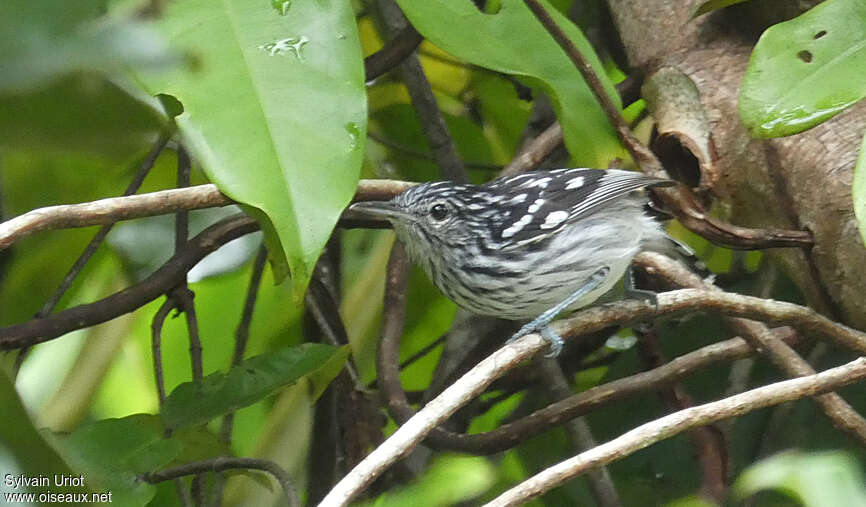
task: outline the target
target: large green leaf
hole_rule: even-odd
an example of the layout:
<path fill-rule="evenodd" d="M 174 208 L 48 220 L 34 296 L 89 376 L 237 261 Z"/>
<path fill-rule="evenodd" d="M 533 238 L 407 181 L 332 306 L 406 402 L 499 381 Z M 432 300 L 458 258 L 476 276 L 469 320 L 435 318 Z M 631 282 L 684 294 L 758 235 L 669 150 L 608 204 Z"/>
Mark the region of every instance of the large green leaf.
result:
<path fill-rule="evenodd" d="M 77 0 L 73 2 L 62 0 L 4 0 L 0 5 L 0 93 L 19 92 L 30 90 L 46 81 L 69 73 L 81 71 L 115 72 L 124 71 L 127 66 L 161 66 L 175 61 L 166 44 L 155 32 L 143 24 L 129 20 L 99 17 L 105 10 L 106 0 Z"/>
<path fill-rule="evenodd" d="M 493 486 L 496 478 L 495 471 L 489 461 L 482 457 L 444 456 L 435 461 L 417 480 L 399 490 L 387 492 L 376 499 L 360 503 L 365 507 L 396 507 L 410 505 L 444 506 L 465 503 L 477 503 L 478 497 Z"/>
<path fill-rule="evenodd" d="M 23 474 L 29 477 L 38 477 L 42 475 L 50 475 L 55 473 L 68 475 L 70 471 L 66 464 L 35 428 L 17 393 L 13 384 L 5 372 L 0 371 L 0 406 L 3 416 L 3 422 L 0 426 L 0 459 L 12 458 Z M 4 491 L 10 491 L 7 487 Z"/>
<path fill-rule="evenodd" d="M 348 354 L 348 347 L 339 348 L 327 345 L 308 343 L 253 357 L 226 372 L 219 372 L 206 376 L 198 387 L 191 382 L 179 385 L 166 399 L 162 415 L 166 425 L 173 428 L 206 422 L 214 418 L 249 405 L 273 394 L 277 389 L 294 383 L 306 376 L 313 382 L 314 397 L 320 395 L 327 385 L 339 372 Z"/>
<path fill-rule="evenodd" d="M 154 141 L 158 132 L 167 126 L 168 120 L 159 101 L 134 88 L 102 77 L 75 75 L 58 79 L 27 93 L 0 94 L 0 146 L 20 148 L 35 153 L 43 153 L 46 149 L 104 154 L 116 157 L 125 156 Z"/>
<path fill-rule="evenodd" d="M 147 505 L 156 492 L 156 487 L 139 480 L 139 474 L 165 467 L 181 455 L 185 446 L 178 438 L 164 439 L 164 428 L 158 416 L 143 414 L 138 414 L 120 419 L 106 419 L 83 426 L 67 436 L 58 438 L 58 443 L 71 466 L 86 477 L 87 486 L 96 492 L 111 491 L 113 503 L 124 505 Z"/>
<path fill-rule="evenodd" d="M 159 35 L 144 24 L 126 19 L 101 16 L 105 9 L 105 0 L 84 0 L 73 2 L 61 0 L 7 0 L 0 3 L 0 146 L 21 147 L 33 150 L 72 150 L 111 155 L 126 155 L 154 139 L 154 134 L 167 126 L 168 120 L 159 101 L 122 82 L 117 76 L 131 66 L 142 67 L 164 66 L 179 61 Z"/>
<path fill-rule="evenodd" d="M 468 62 L 494 70 L 527 78 L 534 84 L 540 84 L 548 90 L 554 100 L 560 121 L 563 125 L 566 145 L 577 164 L 595 167 L 606 167 L 612 157 L 620 153 L 618 142 L 603 112 L 581 76 L 567 56 L 521 0 L 503 0 L 499 11 L 494 14 L 481 13 L 471 2 L 463 0 L 445 0 L 434 2 L 398 0 L 398 3 L 412 23 L 425 37 L 444 50 Z M 615 103 L 619 104 L 619 99 L 612 83 L 608 80 L 601 64 L 585 37 L 568 19 L 545 3 L 551 15 L 589 61 Z"/>
<path fill-rule="evenodd" d="M 824 507 L 866 505 L 866 490 L 859 465 L 853 457 L 842 451 L 813 453 L 788 452 L 768 458 L 752 466 L 742 473 L 732 488 L 735 498 L 742 498 L 766 489 L 776 490 L 798 500 L 806 507 Z"/>
<path fill-rule="evenodd" d="M 798 133 L 830 118 L 866 95 L 866 4 L 860 0 L 831 0 L 817 6 L 793 20 L 775 25 L 766 30 L 753 50 L 740 93 L 739 110 L 743 122 L 754 136 L 768 138 Z"/>
<path fill-rule="evenodd" d="M 358 180 L 366 132 L 366 108 L 361 47 L 350 2 L 331 0 L 280 3 L 280 9 L 272 8 L 268 2 L 190 0 L 169 3 L 159 25 L 174 43 L 194 54 L 200 62 L 196 70 L 140 76 L 150 92 L 171 94 L 182 102 L 185 112 L 176 119 L 187 145 L 210 178 L 229 196 L 262 212 L 268 218 L 263 224 L 279 279 L 286 275 L 286 258 L 274 252 L 284 251 L 292 275 L 296 297 L 303 293 L 317 258 L 341 212 L 352 196 Z"/>

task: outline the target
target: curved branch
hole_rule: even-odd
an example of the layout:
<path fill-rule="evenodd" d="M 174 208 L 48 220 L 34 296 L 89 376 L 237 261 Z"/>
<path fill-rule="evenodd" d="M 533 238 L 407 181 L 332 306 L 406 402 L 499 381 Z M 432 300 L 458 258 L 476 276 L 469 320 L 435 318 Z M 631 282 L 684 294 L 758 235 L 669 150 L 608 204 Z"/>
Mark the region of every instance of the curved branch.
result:
<path fill-rule="evenodd" d="M 290 506 L 301 506 L 297 491 L 293 484 L 287 472 L 277 464 L 269 460 L 248 458 L 232 457 L 225 456 L 206 460 L 188 463 L 175 467 L 148 473 L 142 475 L 141 479 L 145 482 L 152 484 L 186 476 L 209 472 L 220 472 L 237 469 L 259 470 L 269 473 L 279 482 Z"/>
<path fill-rule="evenodd" d="M 571 338 L 598 330 L 611 325 L 625 325 L 648 320 L 663 315 L 676 315 L 701 310 L 705 310 L 792 326 L 806 334 L 815 334 L 853 349 L 862 354 L 866 354 L 866 334 L 833 322 L 810 309 L 793 304 L 734 294 L 694 289 L 683 289 L 659 294 L 656 307 L 640 301 L 622 301 L 591 308 L 579 312 L 574 316 L 552 324 L 553 329 L 564 338 Z M 338 483 L 320 505 L 344 505 L 396 461 L 409 453 L 432 431 L 458 409 L 483 392 L 495 379 L 544 348 L 547 344 L 539 334 L 530 334 L 500 349 L 473 368 L 413 416 Z"/>
<path fill-rule="evenodd" d="M 380 50 L 364 58 L 365 76 L 365 81 L 369 83 L 398 65 L 416 49 L 424 39 L 413 26 L 408 25 L 401 30 L 390 40 L 386 42 Z"/>
<path fill-rule="evenodd" d="M 216 185 L 209 184 L 179 189 L 175 189 L 143 194 L 103 199 L 86 203 L 45 207 L 30 211 L 0 224 L 0 250 L 7 248 L 15 241 L 25 236 L 44 230 L 92 226 L 108 224 L 123 220 L 173 213 L 183 210 L 189 210 L 224 206 L 235 203 L 219 191 Z"/>
<path fill-rule="evenodd" d="M 174 287 L 185 277 L 187 272 L 203 258 L 217 249 L 222 245 L 245 234 L 258 230 L 258 225 L 253 218 L 243 215 L 235 215 L 214 224 L 189 241 L 171 258 L 156 271 L 139 283 L 96 302 L 77 306 L 39 319 L 35 319 L 16 325 L 0 328 L 0 351 L 29 346 L 56 338 L 71 331 L 98 324 L 132 311 L 154 300 Z"/>
<path fill-rule="evenodd" d="M 520 505 L 585 472 L 589 469 L 620 459 L 646 447 L 690 429 L 747 413 L 762 408 L 830 391 L 866 378 L 866 358 L 861 357 L 847 364 L 817 374 L 772 384 L 717 401 L 679 411 L 638 427 L 617 438 L 564 461 L 545 470 L 507 491 L 486 505 L 491 506 L 501 506 Z"/>
<path fill-rule="evenodd" d="M 47 230 L 92 226 L 113 223 L 118 221 L 173 213 L 183 210 L 191 210 L 226 206 L 237 203 L 223 193 L 212 183 L 185 188 L 166 190 L 137 195 L 103 199 L 85 203 L 45 207 L 30 211 L 0 224 L 0 250 L 7 248 L 16 241 L 31 234 Z M 354 201 L 375 200 L 387 200 L 413 185 L 413 183 L 395 180 L 360 180 L 354 197 Z"/>

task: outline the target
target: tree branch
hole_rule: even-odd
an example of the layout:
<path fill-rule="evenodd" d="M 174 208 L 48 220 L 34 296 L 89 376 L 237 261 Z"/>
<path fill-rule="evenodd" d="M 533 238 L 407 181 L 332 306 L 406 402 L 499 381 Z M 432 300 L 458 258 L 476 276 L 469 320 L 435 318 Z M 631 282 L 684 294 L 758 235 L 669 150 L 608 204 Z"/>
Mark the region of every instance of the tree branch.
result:
<path fill-rule="evenodd" d="M 218 457 L 211 459 L 188 463 L 175 467 L 147 473 L 142 475 L 141 479 L 145 482 L 153 484 L 181 477 L 209 472 L 222 472 L 228 470 L 242 469 L 249 470 L 260 470 L 268 473 L 273 476 L 281 486 L 287 499 L 288 505 L 293 506 L 301 506 L 297 491 L 286 471 L 272 461 L 260 459 L 233 457 Z"/>
<path fill-rule="evenodd" d="M 436 101 L 433 91 L 416 54 L 408 54 L 397 68 L 410 96 L 415 112 L 438 166 L 443 179 L 466 183 L 469 179 L 462 160 Z M 398 34 L 410 26 L 401 9 L 393 0 L 378 0 L 378 6 L 384 23 L 390 32 Z"/>
<path fill-rule="evenodd" d="M 74 307 L 39 319 L 35 319 L 16 325 L 0 328 L 0 351 L 29 346 L 56 338 L 68 332 L 101 323 L 132 311 L 157 298 L 168 291 L 184 278 L 189 270 L 203 258 L 229 241 L 259 229 L 254 219 L 244 215 L 235 215 L 214 224 L 189 241 L 171 258 L 156 271 L 139 283 L 135 285 L 95 302 Z"/>
<path fill-rule="evenodd" d="M 643 302 L 628 300 L 594 307 L 578 312 L 575 316 L 552 324 L 555 331 L 566 339 L 585 334 L 613 325 L 625 325 L 648 320 L 663 315 L 675 315 L 698 310 L 706 310 L 792 326 L 807 334 L 812 333 L 852 348 L 862 354 L 866 353 L 866 334 L 833 322 L 807 308 L 793 304 L 734 294 L 692 289 L 684 289 L 659 294 L 656 307 Z M 458 409 L 483 392 L 495 379 L 544 348 L 547 343 L 537 334 L 530 334 L 500 349 L 477 365 L 420 410 L 344 478 L 322 502 L 323 506 L 344 505 L 393 463 L 410 452 L 426 436 Z"/>
<path fill-rule="evenodd" d="M 861 357 L 849 363 L 817 374 L 772 384 L 717 401 L 679 411 L 638 427 L 615 439 L 562 462 L 547 469 L 509 490 L 486 505 L 492 507 L 519 505 L 548 491 L 570 479 L 583 473 L 592 468 L 620 459 L 646 447 L 690 429 L 728 418 L 739 416 L 758 409 L 830 391 L 866 378 L 866 358 Z"/>
<path fill-rule="evenodd" d="M 180 189 L 173 189 L 137 195 L 103 199 L 85 203 L 45 207 L 30 211 L 0 224 L 0 250 L 7 248 L 16 241 L 37 232 L 56 229 L 83 227 L 113 223 L 118 221 L 173 213 L 182 210 L 192 210 L 226 206 L 237 203 L 220 192 L 216 185 L 206 184 Z M 354 197 L 355 201 L 376 200 L 387 200 L 413 185 L 413 183 L 394 180 L 360 180 Z"/>

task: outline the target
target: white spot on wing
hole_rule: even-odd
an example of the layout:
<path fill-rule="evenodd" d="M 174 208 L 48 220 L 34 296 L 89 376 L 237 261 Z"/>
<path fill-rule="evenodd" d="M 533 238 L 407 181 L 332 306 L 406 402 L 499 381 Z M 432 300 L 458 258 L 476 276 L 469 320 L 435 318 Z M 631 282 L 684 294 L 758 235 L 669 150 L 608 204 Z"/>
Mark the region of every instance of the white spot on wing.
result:
<path fill-rule="evenodd" d="M 578 188 L 584 185 L 584 176 L 579 176 L 574 178 L 573 178 L 567 182 L 565 189 L 569 190 Z"/>
<path fill-rule="evenodd" d="M 547 187 L 552 178 L 548 177 L 545 177 L 532 180 L 523 184 L 524 187 L 529 188 L 538 187 L 543 189 Z"/>
<path fill-rule="evenodd" d="M 569 215 L 568 212 L 561 210 L 551 212 L 547 215 L 544 223 L 540 225 L 540 229 L 547 229 L 555 227 L 567 219 Z"/>
<path fill-rule="evenodd" d="M 515 196 L 508 200 L 508 204 L 518 204 L 523 202 L 527 199 L 528 195 L 529 194 L 523 193 Z"/>
<path fill-rule="evenodd" d="M 544 203 L 544 199 L 539 199 L 535 200 L 533 204 L 529 206 L 527 210 L 529 213 L 533 213 L 537 212 Z"/>
<path fill-rule="evenodd" d="M 521 230 L 528 224 L 532 221 L 533 216 L 530 214 L 525 214 L 516 222 L 502 232 L 502 238 L 508 238 L 513 236 Z"/>

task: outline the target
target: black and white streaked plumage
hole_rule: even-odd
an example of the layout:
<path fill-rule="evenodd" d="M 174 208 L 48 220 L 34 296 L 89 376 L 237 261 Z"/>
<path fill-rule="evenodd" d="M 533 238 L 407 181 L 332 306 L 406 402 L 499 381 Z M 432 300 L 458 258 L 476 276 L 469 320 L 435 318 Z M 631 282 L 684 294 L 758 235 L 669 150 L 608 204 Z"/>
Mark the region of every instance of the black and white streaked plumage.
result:
<path fill-rule="evenodd" d="M 628 269 L 634 256 L 643 249 L 666 242 L 667 237 L 657 222 L 645 213 L 647 198 L 634 192 L 648 186 L 673 184 L 669 181 L 623 170 L 560 169 L 527 173 L 493 180 L 481 185 L 434 182 L 414 186 L 387 202 L 369 202 L 354 204 L 352 209 L 389 220 L 414 261 L 418 263 L 441 291 L 460 306 L 472 312 L 515 320 L 534 319 L 544 314 L 549 315 L 522 333 L 544 329 L 555 315 L 549 311 L 573 310 L 589 305 L 612 288 Z M 555 336 L 550 339 L 556 350 Z"/>

